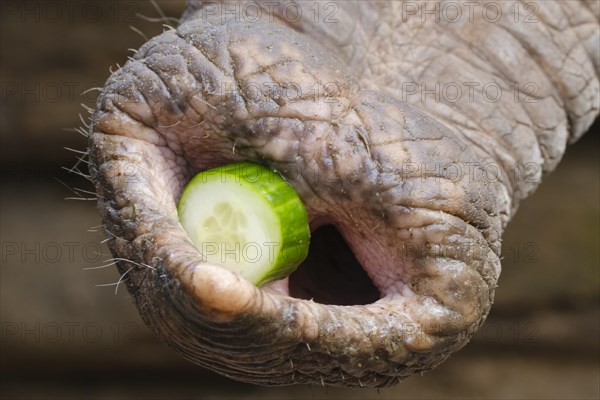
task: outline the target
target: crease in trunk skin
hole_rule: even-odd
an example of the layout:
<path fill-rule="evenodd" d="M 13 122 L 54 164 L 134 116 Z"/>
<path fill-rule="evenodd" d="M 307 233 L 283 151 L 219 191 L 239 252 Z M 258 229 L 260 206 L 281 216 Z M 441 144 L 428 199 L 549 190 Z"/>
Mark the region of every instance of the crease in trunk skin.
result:
<path fill-rule="evenodd" d="M 245 21 L 204 9 L 223 5 L 192 0 L 178 27 L 148 41 L 125 66 L 110 76 L 99 98 L 90 129 L 90 170 L 99 194 L 99 208 L 114 256 L 125 260 L 117 265 L 145 323 L 164 341 L 188 359 L 231 378 L 263 385 L 302 383 L 378 387 L 392 385 L 409 376 L 435 367 L 467 343 L 489 312 L 500 270 L 500 235 L 519 204 L 557 164 L 568 142 L 580 137 L 598 113 L 598 58 L 585 34 L 598 34 L 598 17 L 582 6 L 576 26 L 569 25 L 576 6 L 550 5 L 538 1 L 540 23 L 529 27 L 503 19 L 494 24 L 479 20 L 464 24 L 421 22 L 418 15 L 398 20 L 403 2 L 339 2 L 336 25 L 309 18 L 311 3 L 300 2 L 303 18 L 292 21 L 280 12 L 273 20 Z M 352 297 L 319 301 L 294 297 L 303 275 L 293 276 L 266 289 L 259 289 L 233 272 L 205 262 L 178 222 L 176 205 L 184 185 L 198 171 L 241 160 L 256 162 L 278 171 L 296 190 L 309 211 L 312 231 L 323 225 L 333 225 L 353 254 L 345 269 L 358 263 L 380 298 L 360 301 Z M 422 83 L 447 84 L 458 80 L 484 82 L 494 79 L 502 89 L 532 81 L 540 84 L 535 103 L 514 102 L 512 97 L 493 102 L 422 98 Z M 510 173 L 515 166 L 534 165 L 530 180 Z M 488 176 L 490 162 L 499 168 L 500 177 Z M 416 84 L 417 92 L 408 97 L 405 82 Z M 578 28 L 585 22 L 596 28 L 588 31 Z M 495 48 L 489 37 L 503 38 Z M 294 91 L 281 94 L 293 82 Z M 330 89 L 315 94 L 314 87 Z M 255 2 L 266 10 L 268 2 Z M 469 172 L 449 175 L 448 170 Z"/>

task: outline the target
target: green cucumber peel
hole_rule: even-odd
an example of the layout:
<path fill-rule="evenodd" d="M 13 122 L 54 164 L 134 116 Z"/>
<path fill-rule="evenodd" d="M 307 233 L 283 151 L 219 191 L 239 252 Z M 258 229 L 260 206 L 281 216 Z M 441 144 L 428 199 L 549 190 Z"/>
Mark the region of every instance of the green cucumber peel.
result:
<path fill-rule="evenodd" d="M 307 211 L 295 190 L 277 173 L 261 165 L 248 162 L 240 162 L 200 172 L 185 186 L 178 205 L 179 220 L 190 239 L 198 249 L 206 261 L 234 271 L 258 286 L 289 276 L 308 255 L 310 232 Z"/>

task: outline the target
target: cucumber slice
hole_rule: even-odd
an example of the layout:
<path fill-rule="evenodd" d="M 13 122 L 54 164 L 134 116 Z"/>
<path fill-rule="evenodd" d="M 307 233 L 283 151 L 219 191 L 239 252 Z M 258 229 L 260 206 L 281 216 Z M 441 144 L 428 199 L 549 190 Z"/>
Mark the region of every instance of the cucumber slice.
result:
<path fill-rule="evenodd" d="M 308 254 L 310 235 L 307 211 L 294 189 L 276 173 L 263 166 L 247 162 L 243 162 L 224 166 L 199 173 L 185 187 L 178 205 L 179 219 L 181 224 L 206 261 L 229 269 L 238 273 L 256 285 L 260 285 L 283 278 L 292 273 Z"/>

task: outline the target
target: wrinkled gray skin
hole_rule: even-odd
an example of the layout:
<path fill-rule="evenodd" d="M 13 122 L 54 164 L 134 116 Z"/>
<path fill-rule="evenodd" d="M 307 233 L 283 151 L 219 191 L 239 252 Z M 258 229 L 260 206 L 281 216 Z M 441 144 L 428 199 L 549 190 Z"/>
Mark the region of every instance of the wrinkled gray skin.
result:
<path fill-rule="evenodd" d="M 268 5 L 259 21 L 223 17 L 193 0 L 175 30 L 169 30 L 146 43 L 128 63 L 109 78 L 97 102 L 90 133 L 91 171 L 100 197 L 99 206 L 114 256 L 134 261 L 119 263 L 119 269 L 144 320 L 162 339 L 188 359 L 234 379 L 266 385 L 283 385 L 301 382 L 353 386 L 387 387 L 407 376 L 433 368 L 468 342 L 490 310 L 500 269 L 500 235 L 520 203 L 559 162 L 566 146 L 585 132 L 599 113 L 598 2 L 538 1 L 534 24 L 522 22 L 531 10 L 522 7 L 518 23 L 508 1 L 497 23 L 484 20 L 478 7 L 471 22 L 463 16 L 460 24 L 404 12 L 402 1 L 321 3 L 321 15 L 314 21 L 314 1 L 303 3 L 303 19 L 294 22 L 280 13 L 270 22 Z M 310 273 L 259 289 L 232 272 L 205 262 L 179 225 L 176 207 L 183 186 L 200 170 L 241 160 L 263 163 L 282 174 L 295 188 L 309 210 L 312 231 L 324 224 L 336 226 L 377 291 L 374 300 L 344 282 L 346 264 L 329 272 L 345 296 L 324 301 L 328 287 L 311 281 Z M 475 82 L 471 99 L 466 85 L 458 102 L 453 92 L 423 98 L 404 82 L 440 84 Z M 483 84 L 497 82 L 503 90 L 501 101 L 489 101 L 497 92 L 482 93 Z M 293 90 L 265 90 L 270 82 Z M 338 22 L 323 22 L 332 10 Z M 299 267 L 328 269 L 326 263 Z"/>

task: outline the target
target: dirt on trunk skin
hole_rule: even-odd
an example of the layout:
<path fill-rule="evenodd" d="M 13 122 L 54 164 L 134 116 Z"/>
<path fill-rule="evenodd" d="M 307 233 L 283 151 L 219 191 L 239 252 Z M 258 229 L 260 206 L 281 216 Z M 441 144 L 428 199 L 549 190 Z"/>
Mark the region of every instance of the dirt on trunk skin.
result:
<path fill-rule="evenodd" d="M 489 312 L 500 270 L 500 237 L 519 204 L 558 163 L 567 144 L 582 135 L 598 113 L 597 16 L 581 4 L 539 2 L 540 23 L 530 27 L 505 17 L 492 24 L 482 18 L 464 25 L 396 19 L 401 2 L 353 2 L 340 4 L 339 24 L 333 26 L 305 18 L 290 24 L 282 14 L 273 21 L 241 22 L 233 16 L 208 14 L 200 2 L 192 2 L 180 25 L 152 39 L 106 81 L 90 126 L 90 170 L 99 195 L 99 206 L 113 256 L 123 259 L 118 266 L 144 320 L 159 337 L 187 358 L 224 375 L 247 382 L 276 385 L 304 382 L 351 386 L 386 386 L 434 367 L 468 342 Z M 255 161 L 276 170 L 296 189 L 313 219 L 336 228 L 353 254 L 347 269 L 318 265 L 346 278 L 356 262 L 365 271 L 349 281 L 347 291 L 369 279 L 382 298 L 366 304 L 361 292 L 353 299 L 329 298 L 328 305 L 258 289 L 234 273 L 204 262 L 178 223 L 176 204 L 183 187 L 197 171 L 240 160 Z M 515 83 L 538 82 L 541 89 L 532 105 L 523 92 L 496 102 L 404 99 L 403 81 L 448 84 L 460 76 L 463 82 L 485 82 L 500 75 L 500 89 Z M 289 279 L 305 292 L 326 291 L 312 274 Z M 575 13 L 596 28 L 585 32 L 571 19 Z M 487 40 L 498 36 L 500 49 Z M 301 270 L 318 267 L 307 263 Z M 327 90 L 313 94 L 316 86 Z"/>

